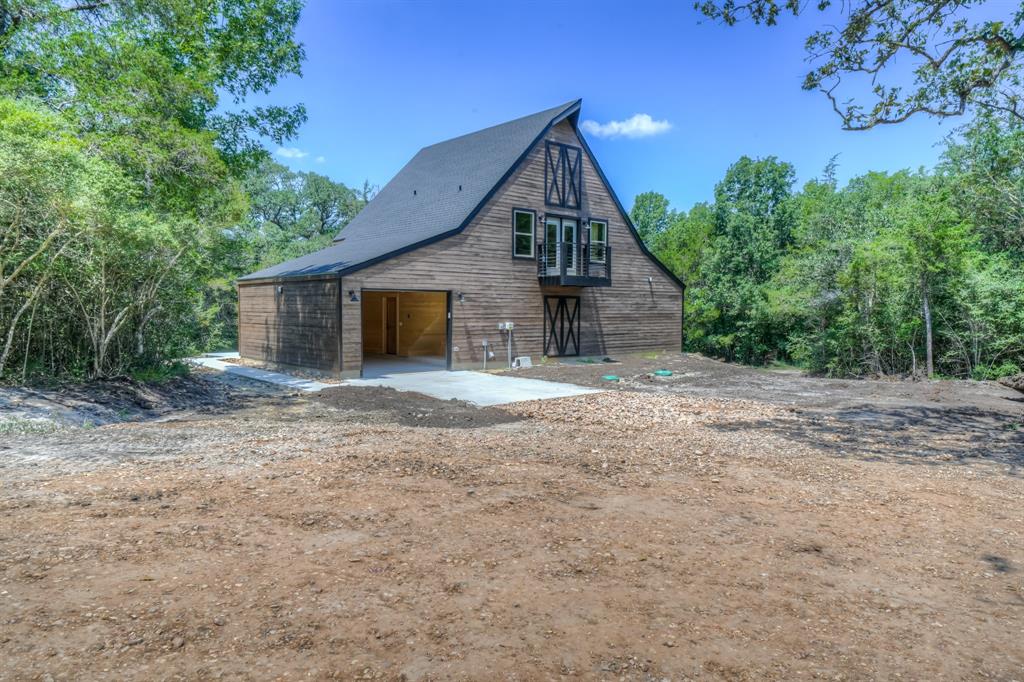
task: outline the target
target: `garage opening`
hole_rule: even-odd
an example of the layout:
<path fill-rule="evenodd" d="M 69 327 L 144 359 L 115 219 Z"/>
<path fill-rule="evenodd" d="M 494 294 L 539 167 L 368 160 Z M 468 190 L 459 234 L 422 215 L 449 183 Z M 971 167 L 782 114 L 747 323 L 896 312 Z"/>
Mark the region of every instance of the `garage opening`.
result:
<path fill-rule="evenodd" d="M 362 319 L 363 377 L 371 378 L 402 372 L 417 372 L 448 369 L 449 365 L 449 293 L 442 291 L 376 290 L 362 290 Z"/>

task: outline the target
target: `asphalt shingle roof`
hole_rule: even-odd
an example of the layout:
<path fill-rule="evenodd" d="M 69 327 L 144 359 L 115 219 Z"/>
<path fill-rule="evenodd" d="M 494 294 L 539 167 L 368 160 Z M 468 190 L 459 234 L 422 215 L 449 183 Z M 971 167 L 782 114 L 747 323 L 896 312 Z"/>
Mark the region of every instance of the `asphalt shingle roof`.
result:
<path fill-rule="evenodd" d="M 580 99 L 557 107 L 423 148 L 399 172 L 336 237 L 333 246 L 244 276 L 240 281 L 311 276 L 351 271 L 416 245 L 460 230 L 504 177 L 550 126 L 579 109 Z"/>

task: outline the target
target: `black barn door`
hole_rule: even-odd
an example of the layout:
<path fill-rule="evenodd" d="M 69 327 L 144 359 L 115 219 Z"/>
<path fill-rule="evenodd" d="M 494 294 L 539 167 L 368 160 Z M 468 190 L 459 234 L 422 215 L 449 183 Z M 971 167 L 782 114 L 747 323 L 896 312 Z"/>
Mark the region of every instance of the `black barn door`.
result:
<path fill-rule="evenodd" d="M 544 296 L 545 316 L 544 339 L 544 356 L 578 356 L 580 351 L 580 296 Z"/>

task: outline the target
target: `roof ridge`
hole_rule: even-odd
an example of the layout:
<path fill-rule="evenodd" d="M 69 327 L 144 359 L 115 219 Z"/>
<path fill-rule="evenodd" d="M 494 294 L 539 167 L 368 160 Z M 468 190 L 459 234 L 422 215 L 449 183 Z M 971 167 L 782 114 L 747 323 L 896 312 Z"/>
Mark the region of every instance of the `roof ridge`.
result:
<path fill-rule="evenodd" d="M 525 115 L 520 117 L 495 124 L 450 138 L 422 147 L 421 151 L 459 140 L 468 137 L 488 132 L 501 127 L 519 122 L 551 112 L 559 112 L 551 116 L 552 120 L 563 114 L 569 109 L 583 101 L 579 98 L 559 106 Z"/>

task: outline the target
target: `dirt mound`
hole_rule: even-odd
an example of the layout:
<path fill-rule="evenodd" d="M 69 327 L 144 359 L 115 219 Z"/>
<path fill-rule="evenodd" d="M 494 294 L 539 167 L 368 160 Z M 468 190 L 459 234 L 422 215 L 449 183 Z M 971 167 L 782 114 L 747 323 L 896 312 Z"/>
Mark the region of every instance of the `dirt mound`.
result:
<path fill-rule="evenodd" d="M 160 382 L 141 382 L 128 377 L 118 377 L 52 388 L 13 387 L 0 389 L 0 422 L 20 420 L 52 424 L 57 427 L 70 426 L 96 426 L 128 421 L 139 421 L 157 418 L 173 412 L 201 409 L 208 410 L 224 409 L 235 405 L 246 396 L 254 392 L 253 388 L 204 372 L 194 372 L 188 375 L 176 377 Z M 254 391 L 261 394 L 273 388 L 264 384 L 267 388 Z"/>
<path fill-rule="evenodd" d="M 313 400 L 336 409 L 361 413 L 368 417 L 374 415 L 386 423 L 395 423 L 405 426 L 439 428 L 476 428 L 520 421 L 527 417 L 512 414 L 499 408 L 481 408 L 465 402 L 456 400 L 443 400 L 413 392 L 402 392 L 386 387 L 368 387 L 340 386 L 326 389 L 312 396 Z"/>

